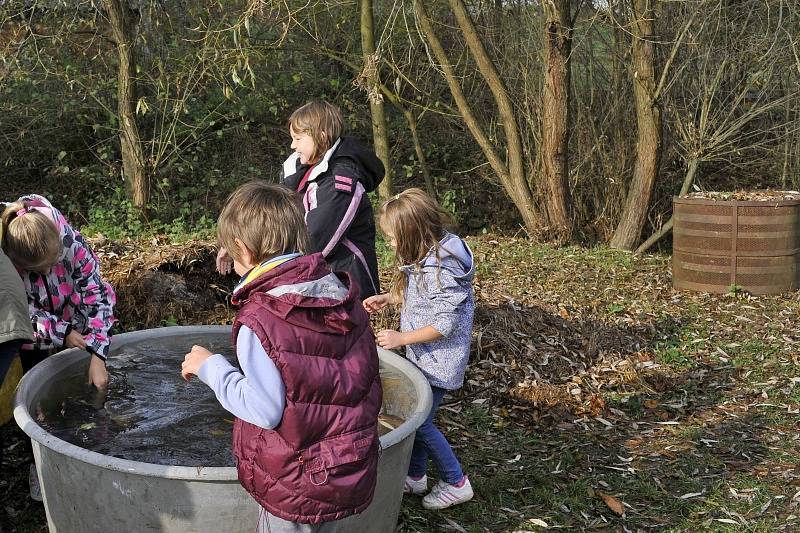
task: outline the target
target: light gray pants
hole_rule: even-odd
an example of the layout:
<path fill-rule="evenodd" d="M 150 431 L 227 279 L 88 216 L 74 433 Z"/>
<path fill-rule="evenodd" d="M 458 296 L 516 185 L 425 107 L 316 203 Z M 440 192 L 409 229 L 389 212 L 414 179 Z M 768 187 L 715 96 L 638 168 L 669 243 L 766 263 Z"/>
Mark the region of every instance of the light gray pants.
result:
<path fill-rule="evenodd" d="M 262 508 L 260 514 L 259 524 L 257 529 L 258 533 L 336 533 L 338 529 L 337 522 L 326 522 L 318 524 L 306 524 L 291 522 L 275 516 L 271 514 Z"/>

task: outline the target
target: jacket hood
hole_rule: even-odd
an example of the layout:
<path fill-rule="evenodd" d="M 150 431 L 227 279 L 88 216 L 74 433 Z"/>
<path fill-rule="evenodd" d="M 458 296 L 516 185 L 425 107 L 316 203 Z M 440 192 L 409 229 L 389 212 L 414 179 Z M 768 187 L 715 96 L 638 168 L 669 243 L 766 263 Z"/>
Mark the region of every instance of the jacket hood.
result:
<path fill-rule="evenodd" d="M 435 252 L 432 248 L 422 263 L 422 268 L 441 268 L 449 271 L 455 278 L 467 281 L 471 281 L 474 277 L 474 260 L 472 251 L 463 239 L 451 233 L 447 232 L 439 242 L 439 261 Z M 400 267 L 402 271 L 412 272 L 416 269 L 414 264 Z"/>
<path fill-rule="evenodd" d="M 383 164 L 374 151 L 361 143 L 356 139 L 352 137 L 342 137 L 339 145 L 331 157 L 334 171 L 338 165 L 348 166 L 352 166 L 356 173 L 359 180 L 363 185 L 367 192 L 375 190 L 382 180 L 385 174 L 385 169 Z"/>
<path fill-rule="evenodd" d="M 327 266 L 322 255 L 318 253 L 312 255 L 293 258 L 265 272 L 239 287 L 231 300 L 234 305 L 258 305 L 295 326 L 318 332 L 343 335 L 353 329 L 355 325 L 350 318 L 350 311 L 355 303 L 358 303 L 358 292 L 347 273 L 333 273 Z"/>

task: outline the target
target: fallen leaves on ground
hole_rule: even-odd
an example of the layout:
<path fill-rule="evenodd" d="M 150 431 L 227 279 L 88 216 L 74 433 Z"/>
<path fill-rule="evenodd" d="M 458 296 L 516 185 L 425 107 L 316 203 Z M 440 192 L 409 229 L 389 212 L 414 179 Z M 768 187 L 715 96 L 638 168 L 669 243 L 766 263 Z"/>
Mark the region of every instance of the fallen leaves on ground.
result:
<path fill-rule="evenodd" d="M 620 516 L 623 516 L 625 513 L 625 509 L 621 501 L 617 498 L 609 494 L 601 492 L 599 494 L 602 499 L 609 508 L 615 513 Z"/>
<path fill-rule="evenodd" d="M 755 527 L 770 530 L 795 530 L 800 512 L 800 373 L 799 294 L 773 296 L 721 295 L 673 291 L 667 255 L 637 256 L 606 249 L 555 248 L 518 238 L 485 236 L 467 239 L 476 256 L 476 309 L 472 350 L 464 387 L 446 398 L 438 419 L 459 454 L 474 469 L 476 499 L 447 516 L 452 524 L 435 513 L 415 512 L 407 531 L 455 530 L 510 531 L 532 527 L 579 529 L 660 528 L 680 523 L 701 527 Z M 93 239 L 104 272 L 120 293 L 118 312 L 125 330 L 172 323 L 229 323 L 234 313 L 228 300 L 235 278 L 214 273 L 214 243 L 117 243 Z M 372 318 L 374 329 L 397 328 L 398 310 L 390 308 Z M 528 496 L 542 483 L 553 501 L 531 501 Z M 498 512 L 488 504 L 502 497 L 514 502 L 501 505 L 515 512 Z M 565 493 L 581 493 L 577 507 L 564 498 Z M 514 445 L 523 434 L 536 444 Z M 390 272 L 384 269 L 381 282 L 388 288 Z M 502 479 L 521 479 L 518 484 L 504 485 Z M 2 479 L 11 468 L 4 463 Z"/>

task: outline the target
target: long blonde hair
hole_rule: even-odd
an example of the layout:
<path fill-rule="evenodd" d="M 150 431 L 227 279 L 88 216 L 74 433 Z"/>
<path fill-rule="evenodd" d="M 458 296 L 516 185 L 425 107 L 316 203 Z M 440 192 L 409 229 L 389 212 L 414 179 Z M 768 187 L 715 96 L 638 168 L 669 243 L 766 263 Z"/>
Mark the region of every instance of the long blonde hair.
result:
<path fill-rule="evenodd" d="M 330 149 L 335 142 L 344 132 L 344 122 L 342 114 L 338 107 L 323 100 L 312 100 L 293 112 L 289 118 L 288 123 L 290 130 L 296 133 L 305 133 L 313 139 L 315 147 L 310 163 L 316 163 L 325 152 Z"/>
<path fill-rule="evenodd" d="M 49 217 L 22 201 L 9 204 L 0 215 L 0 242 L 4 251 L 14 265 L 21 270 L 39 272 L 47 270 L 56 263 L 61 252 L 61 246 L 58 229 L 53 221 Z"/>
<path fill-rule="evenodd" d="M 432 249 L 439 263 L 439 242 L 444 236 L 446 229 L 451 223 L 451 218 L 447 212 L 442 209 L 436 201 L 419 188 L 410 188 L 392 197 L 383 203 L 380 209 L 380 227 L 384 233 L 393 237 L 396 243 L 395 253 L 396 267 L 393 278 L 390 293 L 396 301 L 403 302 L 405 289 L 407 288 L 408 278 L 398 267 L 411 265 L 416 272 L 421 272 L 422 262 Z"/>

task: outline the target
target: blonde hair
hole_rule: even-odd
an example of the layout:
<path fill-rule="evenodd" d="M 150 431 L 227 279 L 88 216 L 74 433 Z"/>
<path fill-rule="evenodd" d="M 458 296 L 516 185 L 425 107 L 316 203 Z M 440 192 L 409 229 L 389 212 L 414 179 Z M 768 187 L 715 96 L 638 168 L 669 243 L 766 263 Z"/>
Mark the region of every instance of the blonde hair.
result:
<path fill-rule="evenodd" d="M 383 232 L 392 236 L 396 242 L 395 255 L 396 266 L 415 265 L 415 271 L 421 272 L 422 262 L 432 249 L 439 265 L 440 261 L 439 252 L 439 243 L 451 221 L 450 215 L 440 207 L 438 203 L 419 188 L 410 188 L 392 197 L 383 203 L 380 209 L 380 226 Z M 395 271 L 390 292 L 396 301 L 402 302 L 409 278 L 398 269 Z"/>
<path fill-rule="evenodd" d="M 239 249 L 235 242 L 237 238 L 254 254 L 254 259 L 258 263 L 277 255 L 294 252 L 306 253 L 308 249 L 308 236 L 303 211 L 298 197 L 292 190 L 280 185 L 271 184 L 261 181 L 251 181 L 239 187 L 229 196 L 218 220 L 218 237 L 220 245 L 237 261 L 241 260 Z"/>
<path fill-rule="evenodd" d="M 0 242 L 4 251 L 13 264 L 19 269 L 34 272 L 44 271 L 56 264 L 61 252 L 61 247 L 59 231 L 54 222 L 46 215 L 31 207 L 24 202 L 20 201 L 9 204 L 0 215 Z"/>
<path fill-rule="evenodd" d="M 319 159 L 335 142 L 344 132 L 344 121 L 341 111 L 337 106 L 321 100 L 313 100 L 293 112 L 289 118 L 288 123 L 290 130 L 296 133 L 305 133 L 313 139 L 315 145 L 315 149 L 310 162 L 315 164 Z"/>

